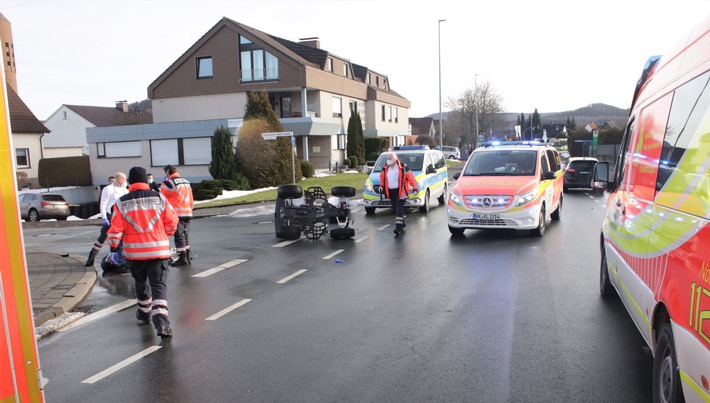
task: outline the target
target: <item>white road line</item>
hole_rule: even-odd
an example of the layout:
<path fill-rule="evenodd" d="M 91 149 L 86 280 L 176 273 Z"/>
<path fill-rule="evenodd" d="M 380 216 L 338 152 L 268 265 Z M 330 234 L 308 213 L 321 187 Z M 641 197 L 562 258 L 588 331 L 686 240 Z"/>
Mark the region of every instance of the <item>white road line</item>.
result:
<path fill-rule="evenodd" d="M 242 306 L 251 301 L 253 300 L 251 299 L 242 299 L 242 300 L 235 304 L 222 310 L 211 316 L 205 319 L 206 320 L 215 320 L 228 313 Z"/>
<path fill-rule="evenodd" d="M 72 328 L 78 326 L 100 319 L 114 313 L 130 307 L 136 304 L 138 302 L 134 299 L 129 299 L 117 304 L 85 316 L 77 320 L 66 326 L 57 329 L 56 332 L 62 332 Z"/>
<path fill-rule="evenodd" d="M 386 224 L 388 225 L 385 225 L 381 227 L 378 228 L 378 230 L 383 230 L 389 227 L 390 227 L 391 224 Z"/>
<path fill-rule="evenodd" d="M 346 249 L 340 249 L 322 258 L 324 260 L 330 259 L 331 258 L 343 252 Z"/>
<path fill-rule="evenodd" d="M 301 269 L 293 274 L 278 281 L 277 284 L 283 284 L 290 280 L 307 271 L 307 269 Z"/>
<path fill-rule="evenodd" d="M 270 224 L 274 222 L 272 221 L 259 221 L 261 222 L 257 222 L 257 224 Z"/>
<path fill-rule="evenodd" d="M 295 240 L 284 241 L 280 243 L 271 246 L 274 247 L 284 247 L 296 242 L 297 242 L 304 238 L 300 238 Z"/>
<path fill-rule="evenodd" d="M 355 240 L 355 243 L 358 243 L 363 241 L 369 238 L 369 234 L 368 236 L 365 236 L 359 239 Z"/>
<path fill-rule="evenodd" d="M 120 362 L 97 374 L 82 381 L 82 383 L 92 384 L 106 377 L 140 359 L 162 348 L 162 346 L 152 346 Z"/>
<path fill-rule="evenodd" d="M 231 261 L 215 267 L 194 275 L 191 277 L 206 277 L 237 265 L 245 262 L 249 260 L 243 259 L 236 259 Z"/>

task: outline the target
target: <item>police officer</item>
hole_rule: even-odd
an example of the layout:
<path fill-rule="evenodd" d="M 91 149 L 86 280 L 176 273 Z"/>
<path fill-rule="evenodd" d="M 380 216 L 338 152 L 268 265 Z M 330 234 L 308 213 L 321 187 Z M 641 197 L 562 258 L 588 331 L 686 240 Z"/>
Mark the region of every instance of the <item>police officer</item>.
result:
<path fill-rule="evenodd" d="M 191 264 L 190 247 L 189 237 L 190 225 L 194 203 L 193 195 L 190 184 L 188 180 L 180 176 L 175 167 L 171 165 L 164 166 L 166 179 L 162 184 L 160 190 L 173 207 L 179 218 L 179 223 L 174 236 L 175 249 L 178 255 L 177 261 L 172 262 L 172 266 L 185 266 Z"/>
<path fill-rule="evenodd" d="M 394 233 L 396 237 L 402 233 L 404 226 L 404 206 L 410 193 L 410 187 L 414 193 L 418 191 L 417 186 L 418 186 L 413 174 L 404 163 L 402 163 L 394 152 L 389 152 L 387 156 L 387 163 L 380 174 L 381 191 L 390 199 L 391 203 L 394 208 L 396 217 Z"/>
<path fill-rule="evenodd" d="M 150 190 L 145 168 L 133 167 L 128 173 L 129 193 L 121 197 L 116 203 L 108 235 L 108 241 L 111 248 L 110 259 L 113 261 L 118 253 L 119 244 L 123 241 L 123 249 L 128 266 L 135 281 L 136 295 L 138 302 L 137 319 L 147 325 L 151 319 L 159 337 L 168 337 L 172 336 L 168 314 L 167 289 L 168 263 L 171 256 L 169 238 L 176 230 L 178 218 L 170 204 L 161 193 Z"/>

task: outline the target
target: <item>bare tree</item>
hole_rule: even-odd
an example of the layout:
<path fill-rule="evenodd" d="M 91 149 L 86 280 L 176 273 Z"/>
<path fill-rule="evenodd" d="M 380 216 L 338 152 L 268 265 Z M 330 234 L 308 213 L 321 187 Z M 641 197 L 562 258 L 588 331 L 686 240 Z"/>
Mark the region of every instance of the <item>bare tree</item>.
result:
<path fill-rule="evenodd" d="M 483 134 L 488 137 L 503 111 L 502 105 L 503 101 L 503 97 L 494 89 L 489 81 L 477 83 L 475 88 L 465 90 L 458 98 L 450 97 L 445 101 L 445 105 L 452 110 L 459 120 L 465 140 L 475 148 L 477 147 L 479 134 Z"/>

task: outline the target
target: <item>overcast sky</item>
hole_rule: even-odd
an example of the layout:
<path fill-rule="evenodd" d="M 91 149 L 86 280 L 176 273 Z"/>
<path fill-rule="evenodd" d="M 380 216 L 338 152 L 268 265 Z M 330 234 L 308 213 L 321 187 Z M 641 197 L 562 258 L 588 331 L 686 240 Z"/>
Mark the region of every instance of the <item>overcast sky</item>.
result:
<path fill-rule="evenodd" d="M 111 106 L 118 100 L 138 101 L 147 98 L 147 86 L 224 16 L 292 42 L 307 37 L 320 37 L 321 48 L 389 77 L 391 88 L 411 101 L 410 117 L 422 117 L 439 111 L 439 19 L 447 20 L 441 23 L 441 98 L 456 97 L 473 86 L 476 73 L 478 82 L 488 81 L 503 98 L 504 111 L 529 114 L 536 107 L 541 113 L 571 110 L 593 103 L 604 103 L 623 108 L 629 107 L 635 83 L 648 56 L 662 54 L 710 12 L 709 1 L 443 1 L 388 0 L 372 1 L 305 1 L 121 0 L 0 0 L 0 10 L 12 24 L 20 96 L 40 120 L 46 119 L 63 104 Z"/>

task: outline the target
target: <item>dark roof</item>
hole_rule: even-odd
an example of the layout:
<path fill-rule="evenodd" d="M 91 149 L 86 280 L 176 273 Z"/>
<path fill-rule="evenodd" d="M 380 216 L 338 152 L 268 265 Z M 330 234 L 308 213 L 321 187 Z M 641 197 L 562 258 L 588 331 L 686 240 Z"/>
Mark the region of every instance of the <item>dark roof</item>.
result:
<path fill-rule="evenodd" d="M 430 117 L 426 117 L 422 118 L 409 118 L 409 122 L 412 127 L 412 135 L 429 135 L 434 119 Z"/>
<path fill-rule="evenodd" d="M 9 111 L 11 124 L 12 133 L 38 133 L 42 134 L 51 132 L 36 117 L 13 89 L 8 85 L 6 85 Z"/>
<path fill-rule="evenodd" d="M 134 109 L 126 113 L 114 107 L 84 106 L 75 105 L 64 105 L 97 127 L 106 127 L 153 123 L 153 117 L 151 113 L 144 111 L 136 113 Z"/>
<path fill-rule="evenodd" d="M 294 42 L 271 35 L 268 35 L 273 39 L 308 61 L 317 65 L 321 68 L 324 68 L 328 56 L 328 52 L 318 48 Z"/>

